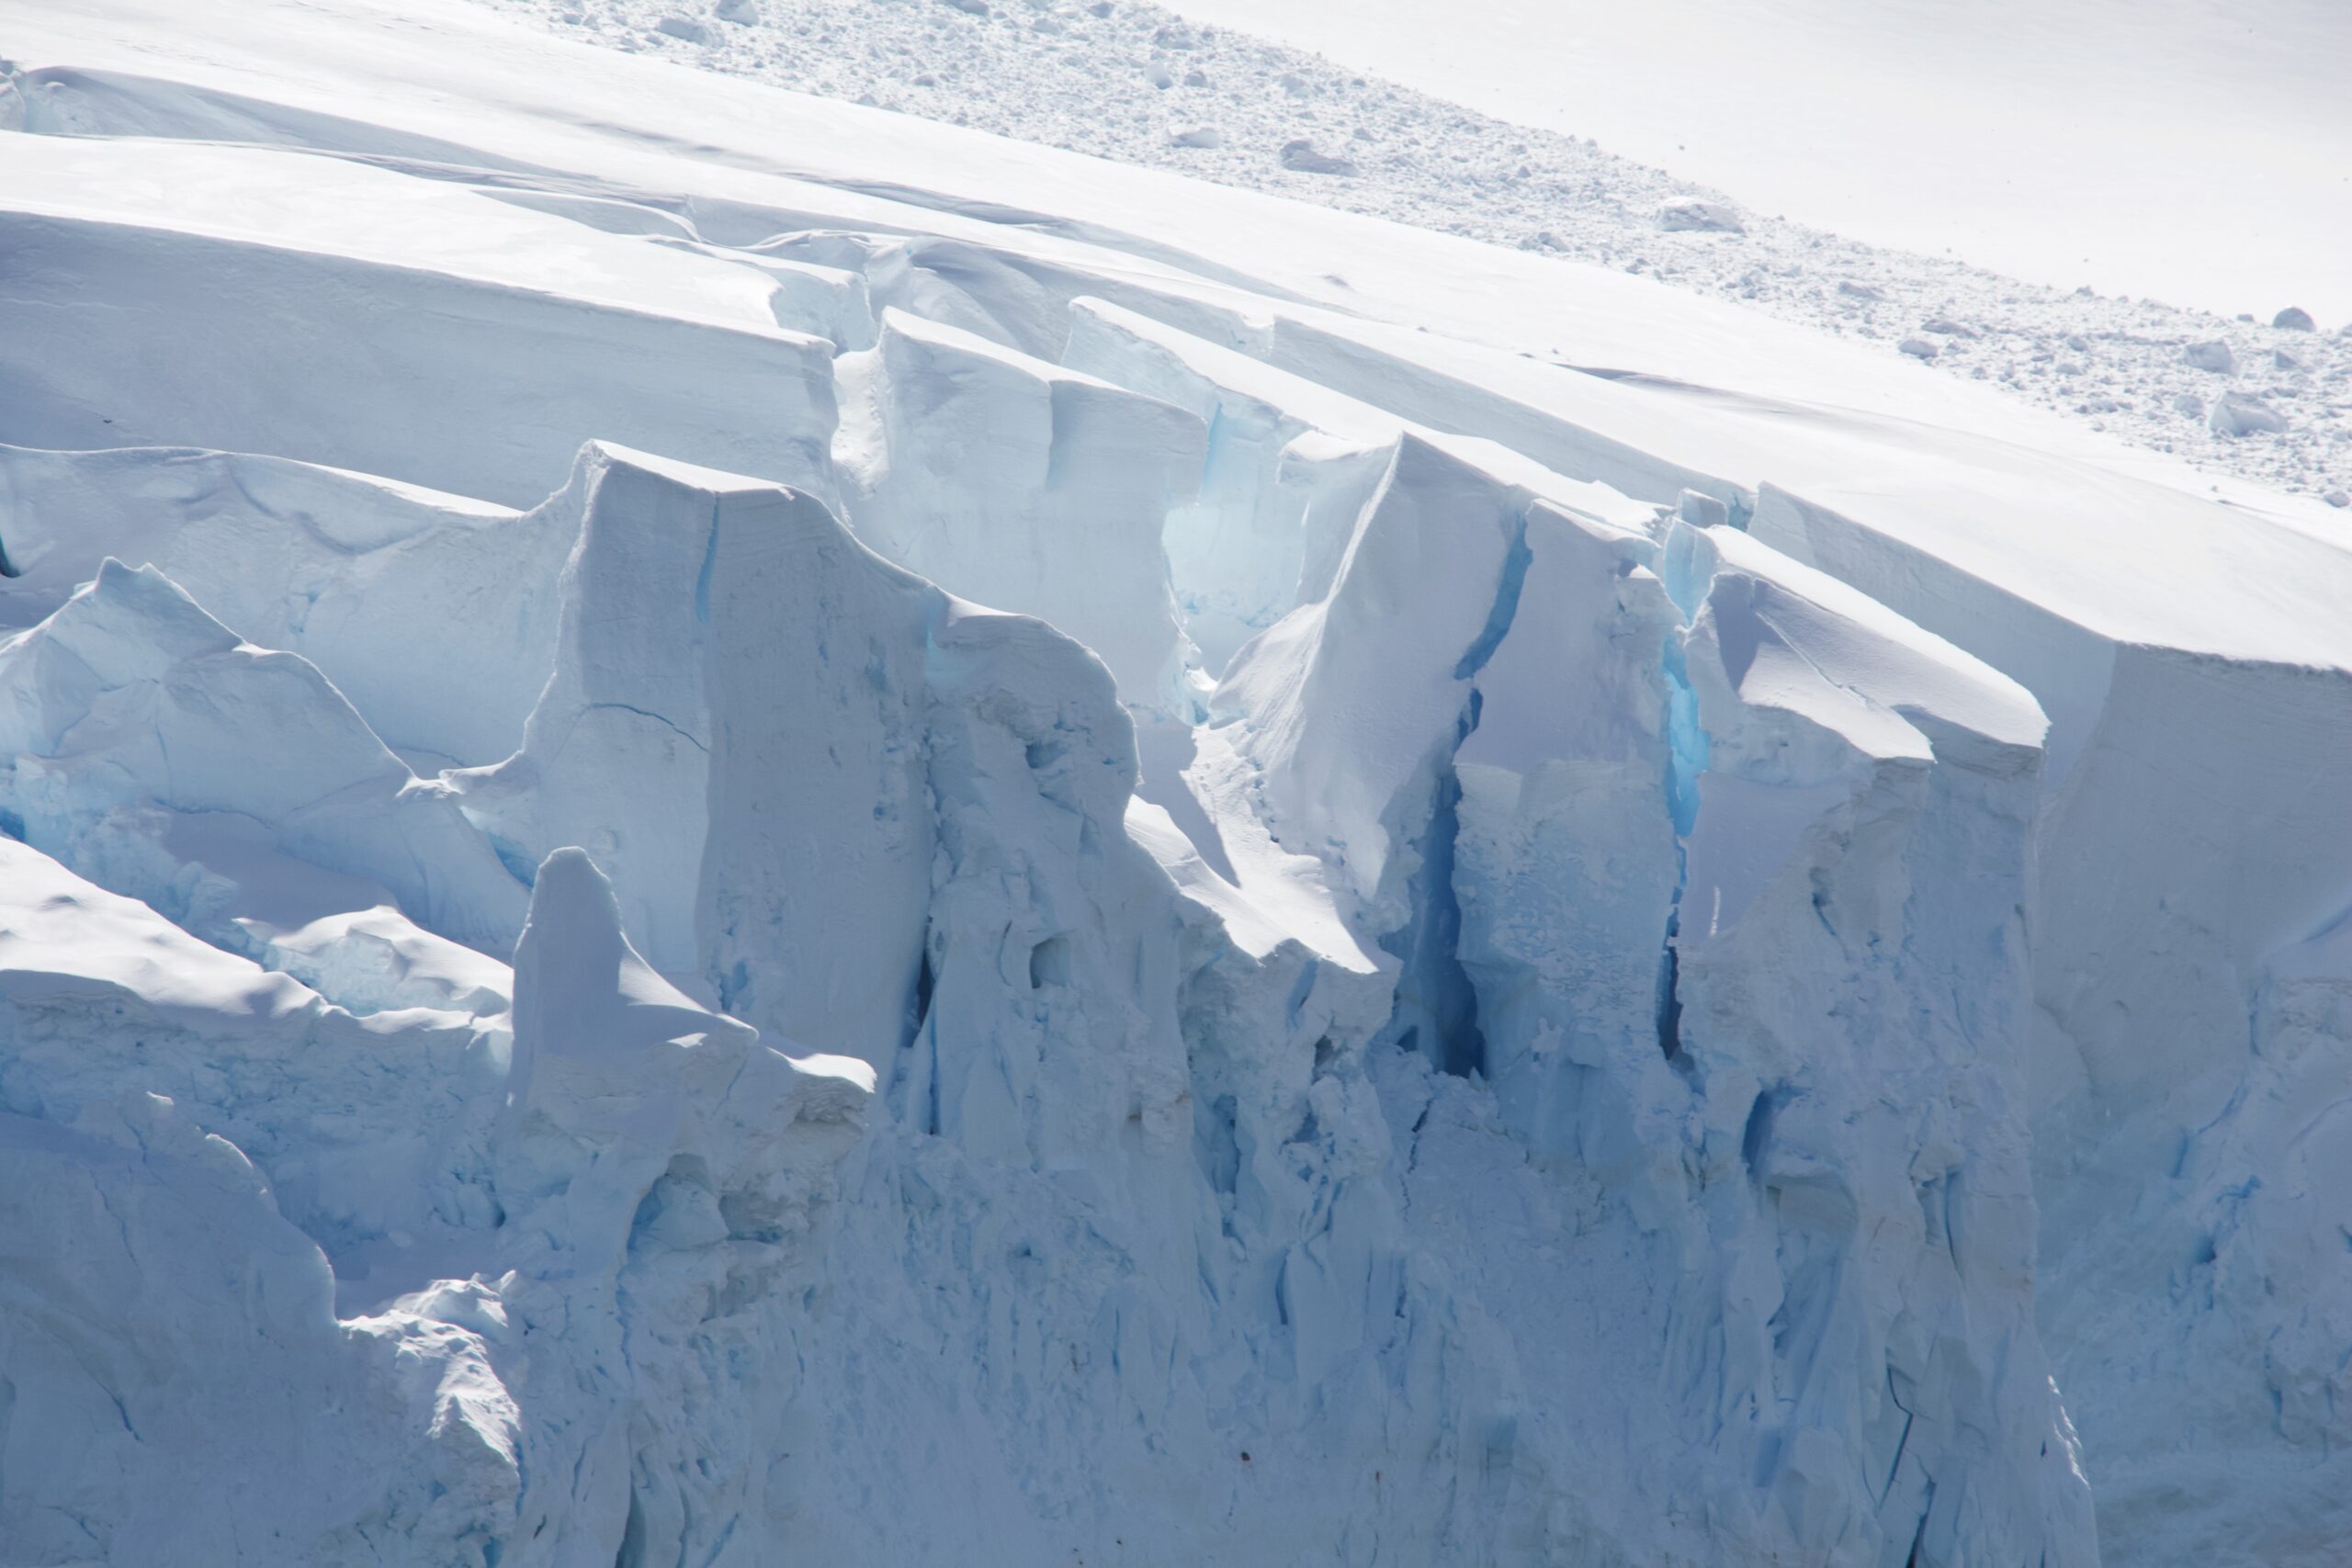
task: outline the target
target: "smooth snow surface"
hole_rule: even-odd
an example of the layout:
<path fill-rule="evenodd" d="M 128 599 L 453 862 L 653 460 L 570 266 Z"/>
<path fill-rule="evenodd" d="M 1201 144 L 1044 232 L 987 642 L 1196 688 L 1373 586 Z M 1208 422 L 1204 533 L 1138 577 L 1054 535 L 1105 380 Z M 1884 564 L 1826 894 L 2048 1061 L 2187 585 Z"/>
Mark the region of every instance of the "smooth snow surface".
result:
<path fill-rule="evenodd" d="M 2352 313 L 2352 276 L 2342 265 L 2343 236 L 2352 228 L 2352 112 L 2342 93 L 2352 21 L 2334 0 L 2179 0 L 2154 6 L 2120 0 L 1652 0 L 1634 6 L 1580 0 L 1482 0 L 1470 17 L 1405 0 L 1173 0 L 1185 17 L 1266 35 L 1518 123 L 1593 138 L 1612 151 L 1736 193 L 1749 204 L 1880 244 L 1960 257 L 2046 285 L 2152 296 L 2227 315 L 2295 299 L 2338 321 Z"/>
<path fill-rule="evenodd" d="M 2338 1457 L 2352 1441 L 2352 559 L 2326 507 L 2132 449 L 1900 355 L 1602 267 L 1069 153 L 552 38 L 467 0 L 98 0 L 74 10 L 0 5 L 0 1555 L 12 1562 L 763 1568 L 775 1562 L 2170 1568 L 2322 1568 L 2352 1533 Z M 980 13 L 922 2 L 910 27 L 1081 26 L 1054 5 Z M 705 49 L 782 6 L 660 17 L 663 45 Z"/>

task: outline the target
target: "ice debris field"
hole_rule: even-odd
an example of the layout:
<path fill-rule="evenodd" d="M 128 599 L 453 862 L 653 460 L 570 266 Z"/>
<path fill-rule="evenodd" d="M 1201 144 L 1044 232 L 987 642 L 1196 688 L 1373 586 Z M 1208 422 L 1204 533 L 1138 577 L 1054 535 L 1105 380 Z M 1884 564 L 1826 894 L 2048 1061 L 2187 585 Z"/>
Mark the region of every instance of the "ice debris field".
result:
<path fill-rule="evenodd" d="M 1102 160 L 565 39 L 458 0 L 94 0 L 0 11 L 0 1561 L 28 1563 L 752 1568 L 772 1563 L 2323 1568 L 2352 1536 L 2352 558 L 2324 502 L 2196 468 L 1889 351 L 1611 268 Z"/>
<path fill-rule="evenodd" d="M 2239 299 L 2224 313 L 2004 276 L 1960 256 L 1891 250 L 1742 204 L 1576 136 L 1510 122 L 1195 17 L 1133 0 L 478 0 L 571 39 L 1290 197 L 1661 279 L 1912 360 L 1915 371 L 1966 378 L 2152 452 L 2182 454 L 2211 471 L 2352 507 L 2352 321 L 2330 319 L 2324 300 Z M 1709 115 L 1702 99 L 1730 99 L 1767 120 L 1789 115 L 1788 94 L 1830 89 L 1758 79 L 1777 63 L 1732 52 L 1794 19 L 1787 4 L 1711 29 L 1703 4 L 1657 11 L 1661 48 L 1679 30 L 1731 34 L 1707 50 L 1690 38 L 1693 62 L 1662 123 Z M 2029 51 L 2046 41 L 1996 6 L 1915 6 Z M 2225 99 L 2171 120 L 2178 132 L 2233 146 L 2245 106 Z M 2181 244 L 2245 253 L 2245 273 L 2260 276 L 2263 238 L 2225 229 L 2222 237 L 2183 236 Z M 1849 28 L 1901 36 L 1904 12 L 1856 3 Z M 2178 25 L 2116 3 L 2107 25 L 2134 33 Z M 2352 240 L 2352 207 L 2336 187 L 2308 197 L 2342 216 L 2337 252 Z M 1267 9 L 1266 24 L 1299 29 L 1317 7 L 1290 0 Z M 1973 105 L 1974 116 L 2008 121 L 2021 106 L 1996 98 Z M 2180 96 L 2218 94 L 2184 62 Z M 2086 0 L 2037 9 L 2059 17 L 2096 15 Z M 2165 100 L 2169 88 L 2134 78 L 2131 97 Z M 1535 335 L 1520 345 L 1558 358 L 1564 345 Z M 2265 167 L 2241 175 L 2270 189 L 2283 175 Z M 1605 33 L 1619 24 L 1556 0 Z M 2171 198 L 2160 186 L 2138 196 L 2159 209 Z M 1832 143 L 1817 154 L 1841 164 L 1854 150 Z M 1965 51 L 1937 74 L 1969 71 Z M 1839 67 L 1867 76 L 1859 57 Z"/>

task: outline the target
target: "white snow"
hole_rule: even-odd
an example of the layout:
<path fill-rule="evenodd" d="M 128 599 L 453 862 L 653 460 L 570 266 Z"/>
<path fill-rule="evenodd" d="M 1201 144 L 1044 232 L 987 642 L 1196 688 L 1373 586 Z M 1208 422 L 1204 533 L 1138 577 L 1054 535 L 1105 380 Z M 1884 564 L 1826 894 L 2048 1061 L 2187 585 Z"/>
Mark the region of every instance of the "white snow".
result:
<path fill-rule="evenodd" d="M 1520 124 L 1593 138 L 1611 150 L 1739 194 L 1749 202 L 1872 243 L 1961 257 L 2042 283 L 2154 296 L 2228 314 L 2291 299 L 2340 318 L 2352 310 L 2352 290 L 2338 259 L 2352 196 L 2341 175 L 2352 153 L 2352 119 L 2338 100 L 2338 65 L 2351 39 L 2339 7 L 2309 0 L 2146 6 L 2098 0 L 2048 6 L 2025 0 L 1781 0 L 1768 6 L 1684 0 L 1608 7 L 1491 0 L 1467 19 L 1397 0 L 1292 0 L 1272 8 L 1238 0 L 1176 0 L 1183 16 L 1269 37 Z"/>
<path fill-rule="evenodd" d="M 13 128 L 0 152 L 0 1539 L 31 1561 L 639 1567 L 657 1562 L 1975 1564 L 2332 1563 L 2352 1522 L 2330 1458 L 2347 1442 L 2352 1022 L 2352 559 L 2325 505 L 2188 467 L 1943 372 L 2030 340 L 1778 223 L 1657 178 L 1611 223 L 1671 245 L 1778 247 L 1808 295 L 1932 344 L 1932 363 L 1620 271 L 1268 193 L 1404 188 L 1391 148 L 1341 131 L 1330 68 L 1129 6 L 574 7 L 568 42 L 471 0 L 258 0 L 231 12 L 103 0 L 73 11 L 4 6 Z M 799 27 L 932 89 L 1023 50 L 1083 77 L 1122 39 L 1160 169 L 1125 166 L 631 54 L 771 62 Z M 2117 351 L 2235 428 L 2268 372 L 2193 367 L 2204 323 Z M 1178 158 L 1280 157 L 1279 123 L 1322 158 L 1237 189 L 1168 174 Z M 1170 149 L 1253 61 L 1274 106 Z M 2326 343 L 2286 325 L 2219 334 L 2241 367 Z M 2306 455 L 2316 382 L 2278 403 Z"/>
<path fill-rule="evenodd" d="M 2342 232 L 2352 226 L 2352 124 L 2328 72 L 2348 44 L 2337 8 L 2303 0 L 2172 7 L 2157 17 L 2109 0 L 2064 7 L 1797 0 L 1765 7 L 1683 0 L 1608 9 L 1484 0 L 1474 26 L 1426 6 L 1298 0 L 1271 10 L 1221 0 L 1100 6 L 1066 0 L 956 7 L 934 0 L 771 0 L 756 27 L 718 27 L 699 44 L 660 32 L 666 0 L 486 0 L 563 36 L 1001 134 L 1637 274 L 1894 353 L 1905 339 L 1941 344 L 1936 367 L 2143 447 L 2314 498 L 2344 486 L 2352 449 Z M 2287 429 L 2242 442 L 2172 410 L 2191 375 L 2179 348 L 2232 339 L 2250 388 L 2290 409 Z M 2267 350 L 2288 342 L 2294 310 L 2320 314 L 2301 373 L 2278 373 Z M 1346 177 L 1291 167 L 1298 143 L 1355 166 Z M 1713 213 L 1708 222 L 1660 221 L 1667 212 Z"/>

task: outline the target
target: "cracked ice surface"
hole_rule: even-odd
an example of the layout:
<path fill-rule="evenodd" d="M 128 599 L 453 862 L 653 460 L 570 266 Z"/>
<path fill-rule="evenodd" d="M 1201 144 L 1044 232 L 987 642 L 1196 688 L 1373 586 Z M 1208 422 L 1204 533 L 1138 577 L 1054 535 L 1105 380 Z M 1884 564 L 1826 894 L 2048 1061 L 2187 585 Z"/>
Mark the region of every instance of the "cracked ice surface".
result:
<path fill-rule="evenodd" d="M 2324 1461 L 2345 1439 L 2347 803 L 2352 564 L 2287 504 L 2232 511 L 1838 345 L 1476 246 L 560 46 L 450 6 L 392 26 L 357 0 L 211 19 L 108 0 L 107 22 L 17 17 L 0 218 L 15 268 L 0 317 L 0 1529 L 28 1561 L 472 1564 L 873 1562 L 1911 1564 L 2329 1561 L 2349 1521 Z M 1595 345 L 1590 376 L 1511 351 L 1512 311 Z"/>

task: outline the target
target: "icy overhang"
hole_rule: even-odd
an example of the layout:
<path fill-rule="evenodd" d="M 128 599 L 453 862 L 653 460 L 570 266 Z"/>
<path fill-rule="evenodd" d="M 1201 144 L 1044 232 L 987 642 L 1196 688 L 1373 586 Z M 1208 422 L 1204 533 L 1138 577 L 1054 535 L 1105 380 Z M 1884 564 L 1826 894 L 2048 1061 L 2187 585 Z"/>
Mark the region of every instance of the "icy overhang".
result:
<path fill-rule="evenodd" d="M 1653 377 L 1603 378 L 1452 338 L 1322 313 L 1281 312 L 1302 326 L 1285 344 L 1278 325 L 1272 353 L 1335 379 L 1354 365 L 1357 386 L 1426 421 L 1505 434 L 1521 452 L 1571 473 L 1649 462 L 1664 479 L 1677 469 L 1759 487 L 1758 534 L 1792 554 L 1815 558 L 1804 520 L 1774 513 L 1773 497 L 1916 550 L 1988 587 L 2109 641 L 2298 666 L 2352 669 L 2352 551 L 2279 521 L 2018 440 L 1912 421 L 1894 411 L 1794 401 Z"/>
<path fill-rule="evenodd" d="M 1677 591 L 1703 592 L 1703 609 L 1730 681 L 1745 702 L 1797 713 L 1838 734 L 1868 756 L 1930 759 L 1935 747 L 1912 721 L 1931 718 L 2012 747 L 2040 748 L 2049 724 L 2031 692 L 1984 661 L 1909 621 L 1841 581 L 1798 562 L 1730 527 L 1677 527 L 1668 545 L 1667 581 Z"/>
<path fill-rule="evenodd" d="M 1417 422 L 1377 403 L 1129 309 L 1083 296 L 1072 303 L 1081 334 L 1090 325 L 1104 335 L 1122 334 L 1163 361 L 1171 384 L 1177 375 L 1189 376 L 1221 394 L 1203 414 L 1214 412 L 1216 404 L 1240 399 L 1329 440 L 1370 445 L 1391 443 L 1408 434 L 1416 443 L 1453 454 L 1467 464 L 1594 523 L 1618 530 L 1646 531 L 1655 509 L 1606 484 L 1571 476 L 1502 441 Z M 1147 386 L 1144 389 L 1179 404 L 1193 402 L 1174 384 Z"/>
<path fill-rule="evenodd" d="M 1204 385 L 1227 395 L 1212 401 L 1243 400 L 1331 436 L 1366 444 L 1393 440 L 1408 423 L 1396 414 L 1331 387 L 1285 371 L 1265 361 L 1099 298 L 1082 296 L 1072 301 L 1073 347 L 1066 357 L 1081 364 L 1080 347 L 1090 333 L 1105 345 L 1123 338 L 1144 352 L 1123 356 L 1131 374 L 1140 367 L 1134 362 L 1153 359 L 1162 362 L 1142 389 L 1207 416 L 1214 409 L 1198 407 L 1194 386 Z"/>

